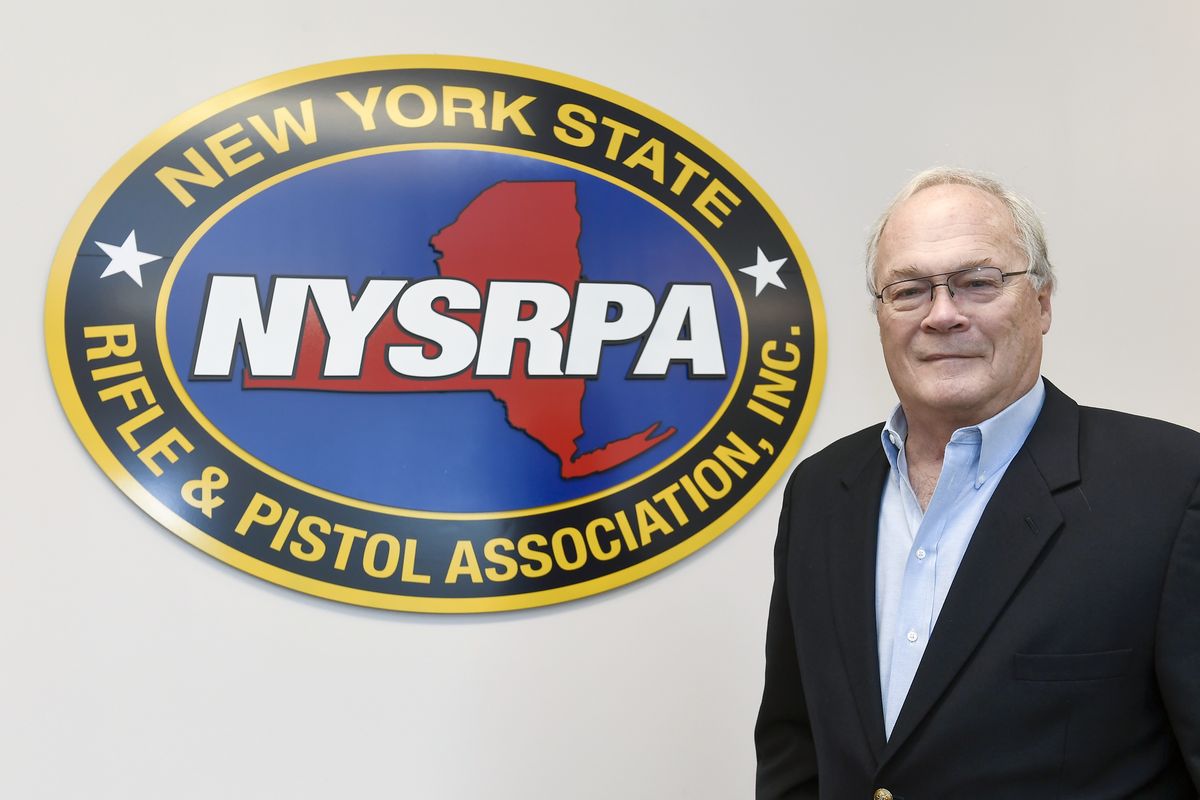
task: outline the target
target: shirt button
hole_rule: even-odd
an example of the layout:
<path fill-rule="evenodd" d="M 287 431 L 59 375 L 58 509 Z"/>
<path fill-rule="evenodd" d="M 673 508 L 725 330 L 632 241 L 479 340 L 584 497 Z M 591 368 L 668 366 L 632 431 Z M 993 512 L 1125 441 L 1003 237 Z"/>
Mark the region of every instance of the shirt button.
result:
<path fill-rule="evenodd" d="M 893 796 L 891 792 L 885 788 L 877 788 L 873 794 L 873 800 L 893 800 Z"/>
<path fill-rule="evenodd" d="M 899 439 L 897 435 L 893 432 L 889 432 L 888 434 L 890 442 L 896 447 L 899 447 Z"/>
<path fill-rule="evenodd" d="M 927 553 L 923 548 L 919 548 L 916 552 L 915 555 L 918 560 L 922 560 L 926 557 Z"/>
<path fill-rule="evenodd" d="M 914 630 L 910 630 L 906 636 L 907 640 L 911 643 L 915 643 L 918 639 L 918 633 Z"/>

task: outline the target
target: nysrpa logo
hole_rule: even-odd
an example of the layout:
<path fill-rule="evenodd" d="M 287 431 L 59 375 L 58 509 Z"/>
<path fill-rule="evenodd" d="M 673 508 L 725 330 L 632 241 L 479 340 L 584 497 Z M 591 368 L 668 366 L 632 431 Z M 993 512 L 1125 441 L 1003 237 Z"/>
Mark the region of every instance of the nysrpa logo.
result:
<path fill-rule="evenodd" d="M 213 556 L 277 584 L 343 602 L 411 611 L 474 612 L 537 606 L 594 594 L 660 570 L 712 540 L 752 506 L 786 469 L 813 417 L 824 369 L 824 323 L 812 271 L 795 236 L 762 190 L 723 154 L 685 127 L 635 100 L 583 81 L 532 67 L 458 57 L 381 57 L 317 65 L 257 81 L 190 110 L 144 140 L 103 178 L 71 222 L 55 260 L 47 299 L 46 342 L 58 394 L 83 443 L 117 485 L 166 527 Z"/>

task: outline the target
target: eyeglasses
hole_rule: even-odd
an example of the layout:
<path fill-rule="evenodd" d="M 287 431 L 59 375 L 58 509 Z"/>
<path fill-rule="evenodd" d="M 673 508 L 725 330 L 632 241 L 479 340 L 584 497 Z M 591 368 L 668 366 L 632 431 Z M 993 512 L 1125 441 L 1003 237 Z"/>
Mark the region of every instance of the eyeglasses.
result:
<path fill-rule="evenodd" d="M 1007 278 L 1027 274 L 1029 270 L 1006 272 L 997 267 L 981 266 L 951 272 L 897 281 L 884 286 L 875 296 L 879 301 L 890 306 L 897 312 L 914 311 L 932 304 L 936 287 L 945 285 L 951 298 L 965 304 L 985 304 L 995 299 L 1001 294 Z"/>

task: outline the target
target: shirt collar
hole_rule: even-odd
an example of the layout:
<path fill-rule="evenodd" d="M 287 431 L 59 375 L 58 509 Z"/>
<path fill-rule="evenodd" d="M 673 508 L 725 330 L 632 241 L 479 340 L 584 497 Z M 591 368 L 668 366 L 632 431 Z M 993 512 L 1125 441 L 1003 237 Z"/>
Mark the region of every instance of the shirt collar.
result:
<path fill-rule="evenodd" d="M 1039 378 L 1027 393 L 994 416 L 976 425 L 956 430 L 951 438 L 951 442 L 981 442 L 976 482 L 977 486 L 1008 465 L 1026 439 L 1040 413 L 1046 394 L 1043 378 Z M 885 453 L 893 469 L 897 469 L 897 460 L 903 460 L 903 448 L 908 432 L 907 421 L 901 406 L 897 404 L 885 424 L 881 434 L 881 442 Z"/>
<path fill-rule="evenodd" d="M 897 461 L 900 459 L 907 435 L 907 421 L 900 404 L 897 404 L 885 424 L 881 434 L 881 440 L 884 451 L 893 470 L 897 469 Z"/>

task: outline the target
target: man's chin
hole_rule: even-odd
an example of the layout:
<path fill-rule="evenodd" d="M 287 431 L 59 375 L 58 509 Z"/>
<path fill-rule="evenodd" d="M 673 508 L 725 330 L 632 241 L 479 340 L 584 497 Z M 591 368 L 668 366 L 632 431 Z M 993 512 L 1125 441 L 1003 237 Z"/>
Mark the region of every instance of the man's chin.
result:
<path fill-rule="evenodd" d="M 923 403 L 928 408 L 945 412 L 956 416 L 987 405 L 990 396 L 979 380 L 959 379 L 941 380 L 927 387 L 922 394 Z"/>

